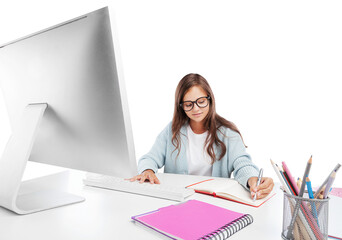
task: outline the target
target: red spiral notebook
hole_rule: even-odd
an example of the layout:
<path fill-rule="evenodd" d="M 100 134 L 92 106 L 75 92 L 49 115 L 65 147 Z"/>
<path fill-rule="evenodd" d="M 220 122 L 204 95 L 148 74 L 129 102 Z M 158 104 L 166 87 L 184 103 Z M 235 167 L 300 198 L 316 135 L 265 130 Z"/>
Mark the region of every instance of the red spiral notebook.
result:
<path fill-rule="evenodd" d="M 188 201 L 175 205 L 171 205 L 154 211 L 131 217 L 135 222 L 139 223 L 171 239 L 179 240 L 180 239 L 186 240 L 203 239 L 226 239 L 240 230 L 244 228 L 253 222 L 252 215 L 236 212 L 210 204 L 196 200 L 188 200 Z"/>
<path fill-rule="evenodd" d="M 195 190 L 195 192 L 200 193 L 206 194 L 232 201 L 250 206 L 255 207 L 259 207 L 275 195 L 275 192 L 272 192 L 265 198 L 253 201 L 251 197 L 250 192 L 248 191 L 235 180 L 233 179 L 221 178 L 223 179 L 210 179 L 192 184 L 186 187 L 191 188 Z"/>

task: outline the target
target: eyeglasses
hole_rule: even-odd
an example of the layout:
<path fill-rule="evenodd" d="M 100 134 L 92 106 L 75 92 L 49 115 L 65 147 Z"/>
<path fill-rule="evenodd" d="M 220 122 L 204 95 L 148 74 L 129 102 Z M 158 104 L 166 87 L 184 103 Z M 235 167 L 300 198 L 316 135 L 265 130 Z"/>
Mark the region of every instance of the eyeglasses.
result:
<path fill-rule="evenodd" d="M 183 101 L 180 105 L 183 109 L 186 112 L 191 111 L 193 108 L 195 103 L 200 108 L 204 108 L 208 106 L 210 98 L 210 96 L 206 96 L 208 97 L 201 97 L 194 101 Z"/>

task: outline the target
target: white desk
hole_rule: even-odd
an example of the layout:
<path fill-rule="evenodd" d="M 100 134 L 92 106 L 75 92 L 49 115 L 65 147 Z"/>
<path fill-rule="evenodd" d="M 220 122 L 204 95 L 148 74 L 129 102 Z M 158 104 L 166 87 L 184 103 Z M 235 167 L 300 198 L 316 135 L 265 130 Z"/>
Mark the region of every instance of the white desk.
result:
<path fill-rule="evenodd" d="M 118 239 L 123 240 L 137 239 L 142 240 L 161 239 L 158 234 L 143 227 L 134 224 L 130 219 L 131 216 L 149 211 L 172 204 L 178 203 L 173 201 L 102 189 L 83 186 L 82 180 L 83 174 L 72 172 L 70 181 L 72 185 L 73 192 L 81 195 L 87 198 L 85 202 L 27 215 L 17 215 L 5 209 L 0 208 L 0 239 L 7 240 L 29 239 L 42 240 L 89 240 L 114 240 Z M 228 209 L 245 213 L 249 213 L 254 217 L 254 222 L 244 230 L 240 231 L 229 239 L 262 239 L 269 240 L 281 239 L 282 217 L 282 202 L 283 194 L 278 190 L 276 195 L 263 205 L 258 208 L 251 207 L 225 200 L 201 194 L 195 194 L 188 199 L 196 199 L 223 207 Z M 191 176 L 170 174 L 159 174 L 160 182 L 169 184 L 171 183 L 184 186 L 208 177 Z"/>

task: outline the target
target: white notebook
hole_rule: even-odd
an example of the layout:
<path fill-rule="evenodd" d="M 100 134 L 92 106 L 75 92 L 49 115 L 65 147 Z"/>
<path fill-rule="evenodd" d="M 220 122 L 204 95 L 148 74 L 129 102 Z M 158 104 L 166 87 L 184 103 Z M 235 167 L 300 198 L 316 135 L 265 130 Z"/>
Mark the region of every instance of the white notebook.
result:
<path fill-rule="evenodd" d="M 334 237 L 338 239 L 342 239 L 342 199 L 341 197 L 337 197 L 330 194 L 329 197 L 330 198 L 329 202 L 329 206 L 328 231 L 328 235 Z"/>

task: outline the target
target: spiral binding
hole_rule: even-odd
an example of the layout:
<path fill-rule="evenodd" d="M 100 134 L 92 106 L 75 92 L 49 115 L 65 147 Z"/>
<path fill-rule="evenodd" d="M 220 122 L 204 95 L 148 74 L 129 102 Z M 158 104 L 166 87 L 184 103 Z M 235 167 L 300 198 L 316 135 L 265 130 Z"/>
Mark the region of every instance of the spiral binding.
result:
<path fill-rule="evenodd" d="M 223 226 L 217 230 L 200 238 L 199 240 L 223 240 L 228 238 L 238 231 L 247 226 L 253 222 L 253 218 L 251 215 L 247 214 Z"/>

